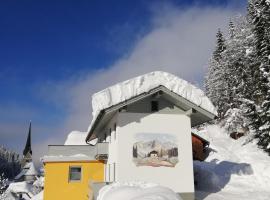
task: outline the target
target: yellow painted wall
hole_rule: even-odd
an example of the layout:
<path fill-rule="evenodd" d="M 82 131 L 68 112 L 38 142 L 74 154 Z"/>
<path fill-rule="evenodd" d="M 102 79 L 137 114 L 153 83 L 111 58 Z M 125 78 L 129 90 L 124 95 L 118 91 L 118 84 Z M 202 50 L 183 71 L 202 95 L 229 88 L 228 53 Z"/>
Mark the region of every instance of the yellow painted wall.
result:
<path fill-rule="evenodd" d="M 104 180 L 104 163 L 97 161 L 91 162 L 53 162 L 45 163 L 45 171 L 44 200 L 88 200 L 89 188 L 89 181 L 95 181 L 100 182 Z M 75 182 L 76 181 L 69 182 L 69 170 L 70 166 L 81 166 L 82 172 L 81 177 L 81 181 Z"/>

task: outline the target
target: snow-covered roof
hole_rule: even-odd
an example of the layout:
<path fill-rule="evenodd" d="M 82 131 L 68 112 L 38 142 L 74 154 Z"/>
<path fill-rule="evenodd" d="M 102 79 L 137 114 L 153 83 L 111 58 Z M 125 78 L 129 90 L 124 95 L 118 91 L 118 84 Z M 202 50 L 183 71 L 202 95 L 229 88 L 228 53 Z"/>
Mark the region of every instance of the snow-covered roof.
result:
<path fill-rule="evenodd" d="M 35 167 L 33 163 L 34 162 L 30 162 L 29 164 L 29 168 L 26 172 L 25 175 L 32 176 L 38 175 L 38 172 L 37 172 Z"/>
<path fill-rule="evenodd" d="M 18 180 L 23 176 L 34 176 L 38 175 L 38 172 L 37 172 L 33 163 L 34 162 L 28 162 L 30 163 L 26 163 L 20 173 L 13 179 Z"/>
<path fill-rule="evenodd" d="M 43 199 L 44 194 L 44 190 L 42 190 L 42 191 L 31 198 L 31 200 L 43 200 L 44 198 Z"/>
<path fill-rule="evenodd" d="M 10 183 L 9 188 L 8 186 L 7 190 L 14 193 L 27 193 L 31 191 L 31 184 L 26 183 L 28 182 L 23 181 L 23 182 Z"/>
<path fill-rule="evenodd" d="M 24 176 L 28 169 L 22 169 L 19 174 L 15 176 L 14 180 L 18 180 L 21 179 L 22 176 Z"/>
<path fill-rule="evenodd" d="M 155 71 L 147 74 L 130 79 L 107 88 L 101 91 L 96 93 L 92 96 L 92 100 L 93 116 L 95 116 L 102 110 L 109 107 L 129 99 L 133 97 L 149 91 L 161 85 L 167 88 L 198 106 L 216 115 L 217 114 L 216 109 L 208 98 L 201 89 L 198 88 L 184 80 L 176 76 L 166 72 L 159 71 Z"/>
<path fill-rule="evenodd" d="M 47 162 L 76 161 L 92 161 L 97 159 L 95 157 L 97 153 L 97 146 L 91 146 L 86 144 L 84 145 L 49 145 L 47 155 L 43 156 L 41 159 L 42 162 Z M 85 141 L 85 137 L 81 140 Z"/>
<path fill-rule="evenodd" d="M 74 155 L 66 156 L 62 155 L 52 156 L 53 155 L 47 156 L 49 155 L 44 156 L 41 158 L 42 162 L 57 162 L 74 161 L 88 161 L 97 160 L 91 156 L 90 156 L 83 154 L 76 154 Z"/>
<path fill-rule="evenodd" d="M 69 133 L 66 140 L 64 144 L 67 145 L 86 145 L 85 139 L 87 135 L 87 133 L 85 132 L 75 131 L 73 131 Z"/>
<path fill-rule="evenodd" d="M 156 88 L 160 86 L 163 86 L 169 90 L 184 98 L 195 105 L 201 108 L 214 115 L 218 115 L 216 109 L 212 103 L 204 93 L 202 90 L 196 87 L 190 83 L 176 76 L 166 72 L 159 71 L 155 71 L 141 76 L 136 77 L 126 81 L 114 85 L 94 94 L 92 97 L 93 119 L 88 129 L 89 133 L 100 112 L 105 109 L 118 104 L 125 101 Z"/>

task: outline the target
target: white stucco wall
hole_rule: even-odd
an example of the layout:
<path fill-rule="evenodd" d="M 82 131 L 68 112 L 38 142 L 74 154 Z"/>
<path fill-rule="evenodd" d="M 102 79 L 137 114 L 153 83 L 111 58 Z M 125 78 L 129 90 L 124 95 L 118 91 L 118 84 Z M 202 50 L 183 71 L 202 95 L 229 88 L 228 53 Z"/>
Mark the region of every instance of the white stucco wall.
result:
<path fill-rule="evenodd" d="M 128 181 L 139 180 L 157 183 L 168 187 L 179 193 L 194 192 L 193 168 L 192 159 L 191 123 L 189 117 L 183 114 L 179 114 L 137 113 L 118 113 L 116 121 L 117 121 L 117 140 L 113 142 L 110 146 L 108 163 L 116 163 L 116 181 Z M 175 167 L 161 167 L 141 166 L 137 167 L 133 161 L 133 156 L 132 152 L 134 143 L 138 142 L 134 136 L 138 133 L 154 133 L 174 135 L 177 139 L 178 143 L 178 157 L 179 161 Z"/>
<path fill-rule="evenodd" d="M 117 139 L 116 135 L 115 126 L 116 124 L 117 126 L 117 120 L 118 114 L 115 114 L 106 125 L 102 131 L 102 135 L 106 134 L 107 136 L 105 141 L 109 143 L 109 153 L 110 151 L 108 158 L 107 163 L 105 166 L 105 180 L 103 181 L 107 182 L 111 182 L 115 181 L 115 170 L 117 169 L 114 169 L 116 164 L 118 155 L 117 152 Z M 111 133 L 109 133 L 110 131 L 111 129 Z M 117 129 L 117 127 L 116 125 L 116 129 Z"/>

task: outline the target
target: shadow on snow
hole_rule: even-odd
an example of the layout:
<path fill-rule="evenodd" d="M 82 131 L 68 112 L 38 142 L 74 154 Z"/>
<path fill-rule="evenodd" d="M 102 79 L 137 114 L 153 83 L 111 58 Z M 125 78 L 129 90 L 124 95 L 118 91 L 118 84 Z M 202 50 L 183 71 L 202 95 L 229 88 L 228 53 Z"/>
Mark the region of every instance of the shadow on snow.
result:
<path fill-rule="evenodd" d="M 195 186 L 196 190 L 196 191 L 200 192 L 200 199 L 202 199 L 206 198 L 209 194 L 214 193 L 216 193 L 222 190 L 229 182 L 233 174 L 236 174 L 240 176 L 243 175 L 249 175 L 253 174 L 253 170 L 250 164 L 246 163 L 236 163 L 227 161 L 223 161 L 218 163 L 218 160 L 215 159 L 210 162 L 204 162 L 194 161 Z"/>

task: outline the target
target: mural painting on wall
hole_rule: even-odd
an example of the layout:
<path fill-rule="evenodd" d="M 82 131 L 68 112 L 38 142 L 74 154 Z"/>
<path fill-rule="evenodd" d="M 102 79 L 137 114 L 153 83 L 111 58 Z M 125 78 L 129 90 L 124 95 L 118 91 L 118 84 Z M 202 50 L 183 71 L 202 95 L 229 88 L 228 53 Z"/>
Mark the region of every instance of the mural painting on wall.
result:
<path fill-rule="evenodd" d="M 133 160 L 137 167 L 138 166 L 143 166 L 162 167 L 160 166 L 169 167 L 175 167 L 175 166 L 178 162 L 178 151 L 177 140 L 175 136 L 169 134 L 147 133 L 137 133 L 135 136 L 136 143 L 134 143 L 133 148 Z"/>

